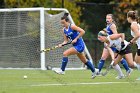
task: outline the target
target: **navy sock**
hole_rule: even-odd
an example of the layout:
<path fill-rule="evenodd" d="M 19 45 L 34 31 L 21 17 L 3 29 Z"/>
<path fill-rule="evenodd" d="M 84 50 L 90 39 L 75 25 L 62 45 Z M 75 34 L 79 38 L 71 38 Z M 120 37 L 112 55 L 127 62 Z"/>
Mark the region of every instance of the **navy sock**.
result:
<path fill-rule="evenodd" d="M 101 71 L 104 65 L 105 60 L 101 60 L 101 58 L 98 64 L 99 73 Z"/>
<path fill-rule="evenodd" d="M 94 65 L 89 61 L 88 61 L 85 63 L 90 70 L 94 73 L 95 71 Z"/>
<path fill-rule="evenodd" d="M 62 61 L 61 70 L 64 71 L 65 71 L 66 66 L 68 62 L 68 57 L 63 57 Z"/>
<path fill-rule="evenodd" d="M 129 67 L 127 61 L 123 58 L 121 61 L 121 63 L 127 72 L 129 69 Z"/>

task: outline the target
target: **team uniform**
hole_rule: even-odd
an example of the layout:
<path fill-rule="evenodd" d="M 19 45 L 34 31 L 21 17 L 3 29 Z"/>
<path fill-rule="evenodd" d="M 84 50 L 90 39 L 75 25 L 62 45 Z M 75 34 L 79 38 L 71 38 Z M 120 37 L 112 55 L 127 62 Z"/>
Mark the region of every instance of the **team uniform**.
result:
<path fill-rule="evenodd" d="M 140 36 L 136 41 L 137 46 L 138 48 L 137 53 L 139 57 L 140 55 Z M 131 30 L 131 34 L 134 38 L 135 37 L 135 33 Z M 139 28 L 139 33 L 140 31 L 140 24 L 138 24 Z M 131 24 L 136 23 L 138 22 L 134 22 Z"/>
<path fill-rule="evenodd" d="M 106 28 L 107 33 L 108 35 L 112 35 L 113 33 L 113 32 L 110 28 L 110 26 L 113 24 L 109 24 Z"/>
<path fill-rule="evenodd" d="M 115 40 L 111 40 L 109 36 L 107 38 L 109 41 L 109 47 L 114 47 L 117 51 L 116 52 L 121 55 L 126 55 L 124 54 L 132 53 L 131 46 L 130 48 L 129 41 L 128 43 L 125 39 L 124 41 L 124 45 L 126 46 L 122 47 L 121 46 L 121 38 L 119 38 Z"/>
<path fill-rule="evenodd" d="M 137 55 L 140 56 L 140 37 L 136 40 L 137 48 L 138 46 L 137 51 Z M 134 38 L 135 37 L 135 33 L 131 30 L 131 34 Z M 140 24 L 137 23 L 138 22 L 133 22 L 130 24 L 136 23 L 138 24 L 139 28 L 139 33 L 140 31 Z M 137 64 L 137 67 L 139 71 L 140 69 L 140 64 Z M 136 79 L 136 80 L 140 80 L 140 77 Z"/>
<path fill-rule="evenodd" d="M 76 31 L 71 29 L 71 23 L 68 28 L 69 29 L 64 28 L 64 33 L 67 37 L 67 39 L 68 37 L 70 41 L 74 40 L 79 34 L 80 33 Z M 81 37 L 79 38 L 78 38 L 77 42 L 73 44 L 73 46 L 76 50 L 77 52 L 82 53 L 83 52 L 85 47 L 82 37 Z"/>
<path fill-rule="evenodd" d="M 130 70 L 126 61 L 124 58 L 120 61 L 124 68 L 125 68 L 126 72 Z M 108 25 L 107 25 L 106 30 L 107 31 L 107 34 L 109 38 L 109 35 L 112 35 L 113 34 L 113 32 L 110 27 L 111 27 L 112 23 Z M 100 59 L 99 64 L 98 64 L 99 74 L 101 70 L 103 68 L 104 62 L 106 61 L 102 59 Z M 112 45 L 112 46 L 109 47 L 111 48 L 114 53 L 121 53 L 119 52 L 120 50 L 117 49 L 117 50 L 115 46 Z M 117 45 L 118 47 L 121 47 L 121 42 L 119 42 L 119 46 Z M 117 40 L 117 42 L 116 41 L 113 41 L 113 42 L 116 42 L 117 43 L 119 40 Z M 112 42 L 112 41 L 111 41 Z"/>
<path fill-rule="evenodd" d="M 110 27 L 111 27 L 112 24 L 109 24 L 106 28 L 107 33 L 108 35 L 112 35 L 113 33 L 113 32 Z M 112 47 L 111 48 L 113 51 L 114 52 L 116 53 L 117 52 L 116 48 Z"/>
<path fill-rule="evenodd" d="M 79 32 L 72 29 L 71 28 L 71 23 L 68 27 L 68 29 L 67 29 L 64 27 L 63 31 L 67 38 L 71 41 L 73 41 L 80 33 Z M 82 53 L 80 54 L 83 55 L 82 52 L 84 51 L 85 45 L 83 40 L 82 37 L 78 38 L 77 40 L 73 45 L 73 46 L 78 53 Z M 54 71 L 58 74 L 65 74 L 65 69 L 68 62 L 68 56 L 65 57 L 65 55 L 62 59 L 61 69 L 60 70 L 56 70 Z M 94 66 L 90 61 L 91 60 L 86 60 L 88 61 L 84 64 L 86 65 L 87 65 L 87 66 L 92 72 L 92 78 L 95 78 L 96 76 L 96 74 Z"/>

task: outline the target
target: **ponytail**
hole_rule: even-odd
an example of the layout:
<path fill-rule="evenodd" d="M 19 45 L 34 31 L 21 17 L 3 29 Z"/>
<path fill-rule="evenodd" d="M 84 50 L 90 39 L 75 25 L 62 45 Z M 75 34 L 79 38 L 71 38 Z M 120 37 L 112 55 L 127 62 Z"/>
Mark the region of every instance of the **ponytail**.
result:
<path fill-rule="evenodd" d="M 64 13 L 63 17 L 61 17 L 61 20 L 65 19 L 66 23 L 67 22 L 69 21 L 68 17 L 69 13 Z"/>
<path fill-rule="evenodd" d="M 133 20 L 137 20 L 135 21 L 139 22 L 138 12 L 136 11 L 130 11 L 127 13 L 127 17 L 129 17 Z"/>

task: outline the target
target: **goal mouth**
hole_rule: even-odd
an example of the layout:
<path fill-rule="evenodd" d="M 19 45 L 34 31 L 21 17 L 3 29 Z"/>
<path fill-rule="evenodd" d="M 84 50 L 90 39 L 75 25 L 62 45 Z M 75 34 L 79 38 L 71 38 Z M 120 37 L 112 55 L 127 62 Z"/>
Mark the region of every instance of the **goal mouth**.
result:
<path fill-rule="evenodd" d="M 59 68 L 63 55 L 62 55 L 64 50 L 68 49 L 72 45 L 65 46 L 65 47 L 50 51 L 46 53 L 38 53 L 37 50 L 38 49 L 42 50 L 48 47 L 51 47 L 63 42 L 62 26 L 60 22 L 61 18 L 65 12 L 69 12 L 68 11 L 67 9 L 59 8 L 15 8 L 11 9 L 0 9 L 0 31 L 1 29 L 0 36 L 0 44 L 1 42 L 0 49 L 0 69 L 9 68 L 7 69 L 15 68 L 19 69 L 20 68 L 24 69 L 29 68 L 46 70 L 47 68 L 45 67 L 50 66 L 54 68 Z M 77 56 L 73 55 L 74 56 L 69 56 L 69 62 L 67 68 L 72 69 L 76 68 L 78 69 L 85 68 L 80 60 Z M 86 47 L 85 52 L 88 58 L 92 61 L 92 59 Z M 72 19 L 71 15 L 67 16 L 69 17 L 71 23 L 74 24 L 74 22 Z"/>

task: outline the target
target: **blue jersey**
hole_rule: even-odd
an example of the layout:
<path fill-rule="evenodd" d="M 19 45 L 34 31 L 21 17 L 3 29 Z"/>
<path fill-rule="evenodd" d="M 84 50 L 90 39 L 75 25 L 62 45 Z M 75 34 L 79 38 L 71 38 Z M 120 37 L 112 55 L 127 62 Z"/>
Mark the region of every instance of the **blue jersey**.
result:
<path fill-rule="evenodd" d="M 112 35 L 113 33 L 113 32 L 110 28 L 110 26 L 113 24 L 109 24 L 106 28 L 107 32 L 108 35 Z M 114 51 L 112 52 L 116 52 L 118 50 L 116 48 L 112 47 L 110 48 Z"/>
<path fill-rule="evenodd" d="M 113 24 L 109 24 L 106 28 L 107 32 L 108 35 L 112 35 L 113 33 L 113 32 L 110 28 L 110 26 Z"/>
<path fill-rule="evenodd" d="M 68 38 L 72 41 L 73 40 L 79 35 L 79 32 L 76 31 L 71 29 L 71 23 L 68 28 L 69 29 L 65 29 L 64 27 L 64 33 L 67 37 Z M 74 48 L 79 52 L 81 52 L 79 53 L 83 52 L 85 45 L 84 47 L 84 43 L 82 37 L 81 37 L 79 38 L 78 38 L 76 43 L 73 44 Z"/>

